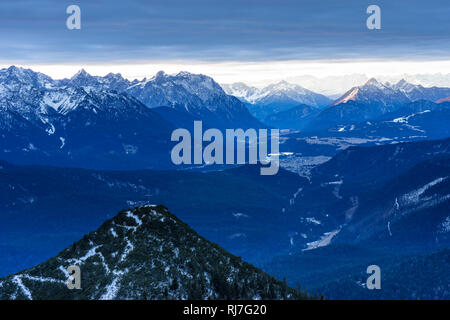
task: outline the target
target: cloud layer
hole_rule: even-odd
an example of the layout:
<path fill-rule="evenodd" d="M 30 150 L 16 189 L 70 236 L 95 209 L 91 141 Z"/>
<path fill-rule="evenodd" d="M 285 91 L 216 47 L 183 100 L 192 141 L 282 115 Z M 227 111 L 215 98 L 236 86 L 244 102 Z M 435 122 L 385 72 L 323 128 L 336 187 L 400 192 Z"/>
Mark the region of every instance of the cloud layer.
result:
<path fill-rule="evenodd" d="M 450 53 L 450 3 L 446 0 L 416 0 L 376 1 L 382 10 L 382 30 L 371 31 L 366 28 L 366 8 L 372 2 L 357 0 L 335 1 L 331 0 L 301 1 L 232 0 L 226 1 L 182 0 L 74 1 L 69 2 L 44 0 L 24 1 L 3 0 L 0 4 L 0 36 L 2 43 L 0 58 L 1 63 L 41 63 L 134 62 L 191 60 L 216 62 L 229 61 L 262 61 L 308 59 L 400 59 L 405 58 L 417 60 L 449 59 Z M 82 30 L 66 30 L 66 8 L 71 4 L 77 4 L 81 7 L 82 19 Z"/>

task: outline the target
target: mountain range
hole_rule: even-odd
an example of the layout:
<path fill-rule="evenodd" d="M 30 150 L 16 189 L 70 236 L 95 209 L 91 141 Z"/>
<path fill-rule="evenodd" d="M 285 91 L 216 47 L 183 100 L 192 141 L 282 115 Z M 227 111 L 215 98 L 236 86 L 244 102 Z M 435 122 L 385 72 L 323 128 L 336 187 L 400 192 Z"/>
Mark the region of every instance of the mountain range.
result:
<path fill-rule="evenodd" d="M 450 119 L 450 102 L 435 103 L 424 100 L 420 100 L 414 102 L 408 103 L 396 110 L 385 114 L 377 118 L 364 121 L 350 122 L 346 124 L 342 124 L 331 127 L 321 133 L 341 137 L 354 137 L 370 139 L 376 138 L 381 139 L 390 139 L 408 141 L 406 140 L 425 139 L 441 139 L 449 136 L 450 130 L 447 124 Z"/>
<path fill-rule="evenodd" d="M 286 81 L 298 84 L 315 92 L 321 93 L 334 99 L 339 97 L 350 88 L 361 85 L 368 81 L 371 78 L 364 74 L 352 73 L 354 74 L 332 75 L 323 77 L 319 77 L 312 75 L 306 75 L 286 77 Z M 402 74 L 392 75 L 380 74 L 372 76 L 384 83 L 397 83 L 403 79 L 410 83 L 419 84 L 425 87 L 431 87 L 435 86 L 440 87 L 450 87 L 450 74 L 437 73 L 433 74 Z"/>
<path fill-rule="evenodd" d="M 436 103 L 446 103 L 450 96 L 450 88 L 426 87 L 409 83 L 403 79 L 393 84 L 388 82 L 382 83 L 373 78 L 360 86 L 355 86 L 333 101 L 326 97 L 313 92 L 300 86 L 288 83 L 284 81 L 270 85 L 262 89 L 248 86 L 243 83 L 236 83 L 222 86 L 226 92 L 237 97 L 246 103 L 251 113 L 267 125 L 284 129 L 290 129 L 315 132 L 338 126 L 348 125 L 369 120 L 375 120 L 385 115 L 396 111 L 406 105 L 421 101 L 426 101 Z M 404 112 L 401 116 L 409 116 Z"/>
<path fill-rule="evenodd" d="M 436 101 L 450 96 L 450 88 L 446 88 L 432 87 L 426 88 L 420 85 L 416 85 L 409 83 L 403 79 L 394 84 L 378 82 L 375 78 L 371 78 L 362 86 L 352 88 L 334 102 L 333 105 L 336 105 L 350 101 L 355 101 L 367 103 L 374 103 L 382 104 L 386 106 L 393 106 L 415 101 L 420 100 Z"/>
<path fill-rule="evenodd" d="M 372 78 L 367 83 L 362 86 L 352 88 L 342 96 L 333 102 L 330 106 L 325 109 L 311 121 L 308 128 L 312 130 L 323 129 L 338 125 L 345 125 L 354 122 L 359 122 L 376 119 L 388 113 L 396 111 L 404 105 L 413 102 L 421 100 L 427 100 L 433 102 L 446 97 L 450 96 L 450 88 L 436 88 L 438 87 L 425 88 L 419 85 L 414 85 L 402 80 L 393 85 L 380 83 L 376 79 Z"/>
<path fill-rule="evenodd" d="M 83 70 L 79 72 L 70 79 L 54 80 L 40 73 L 12 66 L 7 69 L 0 70 L 0 138 L 1 142 L 0 157 L 18 163 L 42 163 L 60 165 L 97 168 L 133 168 L 170 167 L 171 132 L 178 127 L 191 129 L 194 120 L 203 120 L 204 127 L 225 128 L 260 128 L 264 125 L 251 116 L 244 104 L 237 99 L 224 93 L 220 86 L 209 77 L 182 72 L 172 77 L 161 72 L 153 78 L 130 82 L 117 74 L 109 74 L 104 77 L 91 76 Z"/>
<path fill-rule="evenodd" d="M 287 129 L 299 129 L 305 131 L 317 132 L 329 129 L 333 127 L 351 125 L 360 122 L 376 120 L 386 115 L 396 112 L 400 116 L 408 116 L 413 114 L 413 111 L 418 112 L 417 109 L 411 111 L 410 105 L 424 103 L 420 101 L 443 104 L 439 109 L 444 109 L 446 100 L 450 95 L 450 88 L 440 88 L 436 87 L 426 88 L 420 85 L 414 85 L 402 80 L 395 84 L 381 83 L 372 78 L 363 85 L 352 88 L 339 98 L 326 107 L 321 109 L 313 108 L 313 105 L 308 108 L 302 107 L 302 105 L 294 106 L 287 110 L 273 112 L 271 115 L 267 116 L 264 120 L 268 125 L 276 126 Z"/>

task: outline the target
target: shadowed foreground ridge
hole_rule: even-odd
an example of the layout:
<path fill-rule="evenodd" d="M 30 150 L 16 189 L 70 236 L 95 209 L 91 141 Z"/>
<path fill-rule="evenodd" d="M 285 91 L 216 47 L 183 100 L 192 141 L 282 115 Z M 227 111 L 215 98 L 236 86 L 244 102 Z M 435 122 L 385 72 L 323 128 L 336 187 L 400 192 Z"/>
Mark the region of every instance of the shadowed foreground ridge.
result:
<path fill-rule="evenodd" d="M 289 288 L 284 284 L 200 236 L 187 225 L 173 215 L 163 206 L 146 206 L 122 211 L 112 219 L 107 221 L 96 231 L 90 233 L 49 260 L 32 268 L 0 280 L 0 299 L 233 299 L 292 299 L 308 297 Z M 67 273 L 66 268 L 71 265 L 78 265 L 81 270 L 81 290 L 69 290 L 66 286 Z"/>

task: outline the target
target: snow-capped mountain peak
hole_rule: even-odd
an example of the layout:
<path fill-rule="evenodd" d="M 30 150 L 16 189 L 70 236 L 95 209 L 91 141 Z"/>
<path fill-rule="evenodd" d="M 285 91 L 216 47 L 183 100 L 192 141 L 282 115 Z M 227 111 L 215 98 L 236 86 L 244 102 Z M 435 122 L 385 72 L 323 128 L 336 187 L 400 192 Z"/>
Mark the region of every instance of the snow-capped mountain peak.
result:
<path fill-rule="evenodd" d="M 380 82 L 375 78 L 371 78 L 363 85 L 358 87 L 354 87 L 349 90 L 342 96 L 335 101 L 332 105 L 338 105 L 342 103 L 346 103 L 350 101 L 353 101 L 371 104 L 375 103 L 380 104 L 385 106 L 389 105 L 393 105 L 405 103 L 410 101 L 410 100 L 403 91 L 398 89 L 394 86 L 389 85 L 388 83 L 384 84 Z"/>
<path fill-rule="evenodd" d="M 100 77 L 93 76 L 88 73 L 83 69 L 79 70 L 74 76 L 71 77 L 69 82 L 69 86 L 82 87 L 92 87 L 94 88 L 98 86 L 102 82 Z"/>
<path fill-rule="evenodd" d="M 19 87 L 38 88 L 50 88 L 54 86 L 54 81 L 49 77 L 41 73 L 32 71 L 31 69 L 27 69 L 19 67 L 13 65 L 8 68 L 2 69 L 0 71 L 0 95 L 7 91 L 11 91 L 18 90 Z"/>
<path fill-rule="evenodd" d="M 328 105 L 331 100 L 324 96 L 304 88 L 299 85 L 287 82 L 283 80 L 269 85 L 261 89 L 248 86 L 243 83 L 236 83 L 229 85 L 223 85 L 225 92 L 238 98 L 242 101 L 250 104 L 249 109 L 252 114 L 260 120 L 264 120 L 268 115 L 283 111 L 298 105 L 308 105 L 314 107 L 323 107 Z"/>
<path fill-rule="evenodd" d="M 86 73 L 85 69 L 81 69 L 75 74 L 74 75 L 71 79 L 84 78 L 91 77 L 91 76 L 87 71 Z"/>
<path fill-rule="evenodd" d="M 363 85 L 366 86 L 373 86 L 381 88 L 383 88 L 386 86 L 384 85 L 375 78 L 371 78 Z"/>
<path fill-rule="evenodd" d="M 236 289 L 235 299 L 273 299 L 302 298 L 294 290 L 287 288 L 279 281 L 203 238 L 162 206 L 149 205 L 122 211 L 112 219 L 107 221 L 96 231 L 90 233 L 74 244 L 68 247 L 55 257 L 37 266 L 0 280 L 0 299 L 46 299 L 58 297 L 65 299 L 97 299 L 101 300 L 126 299 L 227 299 L 231 290 Z M 69 275 L 66 269 L 71 265 L 77 265 L 83 273 L 82 290 L 68 290 L 66 284 Z M 195 287 L 193 280 L 201 285 Z"/>
<path fill-rule="evenodd" d="M 228 94 L 233 95 L 246 102 L 252 104 L 257 104 L 264 105 L 274 103 L 276 104 L 289 102 L 290 105 L 301 104 L 305 104 L 313 106 L 323 106 L 329 104 L 329 99 L 319 94 L 315 93 L 296 84 L 290 83 L 284 80 L 271 84 L 261 89 L 249 86 L 243 83 L 235 83 L 228 85 L 224 85 L 222 86 Z"/>
<path fill-rule="evenodd" d="M 373 91 L 379 91 L 383 92 L 390 93 L 394 90 L 396 90 L 388 83 L 383 83 L 379 81 L 375 78 L 371 78 L 363 85 L 357 88 L 360 88 L 360 90 L 368 92 Z"/>

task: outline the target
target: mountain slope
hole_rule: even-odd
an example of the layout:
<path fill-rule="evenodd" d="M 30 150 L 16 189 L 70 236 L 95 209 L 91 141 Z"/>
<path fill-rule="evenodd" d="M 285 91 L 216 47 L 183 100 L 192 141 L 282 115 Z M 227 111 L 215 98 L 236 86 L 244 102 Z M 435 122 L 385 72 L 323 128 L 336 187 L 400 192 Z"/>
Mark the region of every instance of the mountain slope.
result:
<path fill-rule="evenodd" d="M 285 129 L 303 129 L 312 118 L 320 112 L 320 109 L 306 105 L 299 105 L 289 109 L 285 111 L 281 111 L 270 115 L 264 120 L 264 123 L 276 128 Z"/>
<path fill-rule="evenodd" d="M 368 276 L 362 266 L 359 272 L 347 273 L 347 275 L 331 282 L 318 289 L 320 293 L 331 299 L 374 299 L 425 300 L 446 300 L 450 299 L 450 276 L 448 270 L 448 266 L 450 262 L 450 250 L 446 249 L 441 251 L 429 254 L 414 255 L 407 257 L 392 257 L 388 259 L 371 261 L 381 267 L 381 290 L 369 290 L 365 287 Z"/>
<path fill-rule="evenodd" d="M 401 91 L 407 96 L 409 100 L 413 101 L 422 100 L 435 101 L 450 96 L 450 88 L 438 87 L 432 86 L 434 87 L 424 87 L 421 85 L 416 85 L 409 83 L 403 79 L 397 83 L 391 86 L 393 89 Z"/>
<path fill-rule="evenodd" d="M 218 246 L 201 237 L 162 206 L 146 206 L 120 212 L 116 217 L 105 222 L 98 230 L 87 235 L 54 257 L 37 266 L 0 280 L 0 299 L 182 299 L 272 299 L 295 298 L 296 293 L 268 275 L 228 253 Z M 68 290 L 65 284 L 68 275 L 65 270 L 70 265 L 78 265 L 81 270 L 81 290 Z"/>
<path fill-rule="evenodd" d="M 428 141 L 364 148 L 352 148 L 341 153 L 328 162 L 312 170 L 311 185 L 304 187 L 298 194 L 287 214 L 299 216 L 298 235 L 293 236 L 294 247 L 291 254 L 277 257 L 265 264 L 264 269 L 279 278 L 286 277 L 292 286 L 299 282 L 311 292 L 320 287 L 326 289 L 318 291 L 331 299 L 363 298 L 406 299 L 443 299 L 448 296 L 448 287 L 438 285 L 441 279 L 445 285 L 447 277 L 442 272 L 448 262 L 445 258 L 436 262 L 437 273 L 427 271 L 434 265 L 418 263 L 412 277 L 405 259 L 444 249 L 450 247 L 450 158 L 449 139 L 438 141 Z M 367 278 L 365 271 L 370 264 L 381 265 L 383 283 L 387 281 L 380 292 L 371 293 L 361 286 Z M 402 267 L 396 267 L 396 271 L 387 278 L 383 274 L 391 272 L 391 262 L 395 259 L 405 262 Z M 418 274 L 422 283 L 418 286 L 414 279 Z M 430 287 L 422 284 L 430 282 Z M 335 281 L 342 278 L 346 281 Z"/>
<path fill-rule="evenodd" d="M 366 190 L 380 186 L 389 180 L 405 172 L 414 166 L 421 162 L 438 156 L 450 154 L 450 138 L 440 140 L 422 141 L 391 144 L 369 147 L 350 147 L 338 154 L 329 161 L 313 169 L 312 174 L 316 183 L 325 183 L 331 178 L 344 181 L 341 188 L 341 193 L 354 192 L 354 188 L 359 191 Z"/>
<path fill-rule="evenodd" d="M 336 155 L 328 161 L 313 168 L 310 172 L 310 183 L 302 186 L 286 210 L 286 216 L 291 218 L 291 250 L 312 250 L 332 244 L 340 238 L 344 239 L 341 243 L 359 244 L 367 235 L 371 240 L 382 239 L 382 245 L 403 234 L 401 243 L 405 249 L 408 245 L 434 246 L 433 241 L 438 238 L 445 242 L 445 235 L 437 237 L 432 235 L 445 218 L 445 205 L 449 202 L 444 200 L 448 193 L 444 187 L 445 183 L 437 184 L 434 188 L 443 187 L 441 191 L 422 195 L 426 197 L 409 207 L 405 205 L 405 210 L 391 210 L 397 196 L 400 201 L 403 196 L 430 183 L 439 178 L 444 178 L 449 175 L 447 168 L 440 159 L 450 155 L 450 138 L 445 140 L 410 142 L 367 147 L 350 147 Z M 430 162 L 429 170 L 413 168 L 428 161 Z M 405 240 L 421 234 L 423 230 L 422 242 Z M 417 215 L 402 215 L 401 212 L 410 212 L 417 205 Z M 430 213 L 428 224 L 424 224 L 420 217 L 425 217 L 427 212 Z M 389 220 L 392 233 L 396 236 L 390 238 L 387 226 Z M 395 181 L 400 181 L 395 189 L 391 188 Z M 424 211 L 419 211 L 422 205 L 427 206 Z M 395 234 L 393 230 L 404 230 Z M 396 212 L 400 213 L 394 218 L 393 216 Z M 409 229 L 410 237 L 406 237 Z"/>
<path fill-rule="evenodd" d="M 372 78 L 361 86 L 352 88 L 339 98 L 334 101 L 332 105 L 326 108 L 314 119 L 313 119 L 308 127 L 309 130 L 326 129 L 339 125 L 347 125 L 352 123 L 378 119 L 386 114 L 394 112 L 406 105 L 404 112 L 409 108 L 406 104 L 421 100 L 426 100 L 432 102 L 447 97 L 450 93 L 450 88 L 426 88 L 419 85 L 410 84 L 403 80 L 394 85 L 387 83 L 383 84 Z"/>
<path fill-rule="evenodd" d="M 409 247 L 435 247 L 448 246 L 450 242 L 450 228 L 445 227 L 450 221 L 448 209 L 450 205 L 450 154 L 445 154 L 421 162 L 405 172 L 389 181 L 378 189 L 364 193 L 358 194 L 358 206 L 354 211 L 341 231 L 332 241 L 342 243 L 365 243 L 371 246 L 379 246 L 400 247 L 404 250 Z"/>
<path fill-rule="evenodd" d="M 327 129 L 326 134 L 338 137 L 353 137 L 369 139 L 377 138 L 386 140 L 386 138 L 402 141 L 422 139 L 442 139 L 450 136 L 450 127 L 447 125 L 450 120 L 450 103 L 444 102 L 439 104 L 424 100 L 420 100 L 403 105 L 398 109 L 371 120 L 362 122 L 353 122 L 343 125 L 338 125 Z M 322 132 L 323 136 L 326 132 Z"/>

